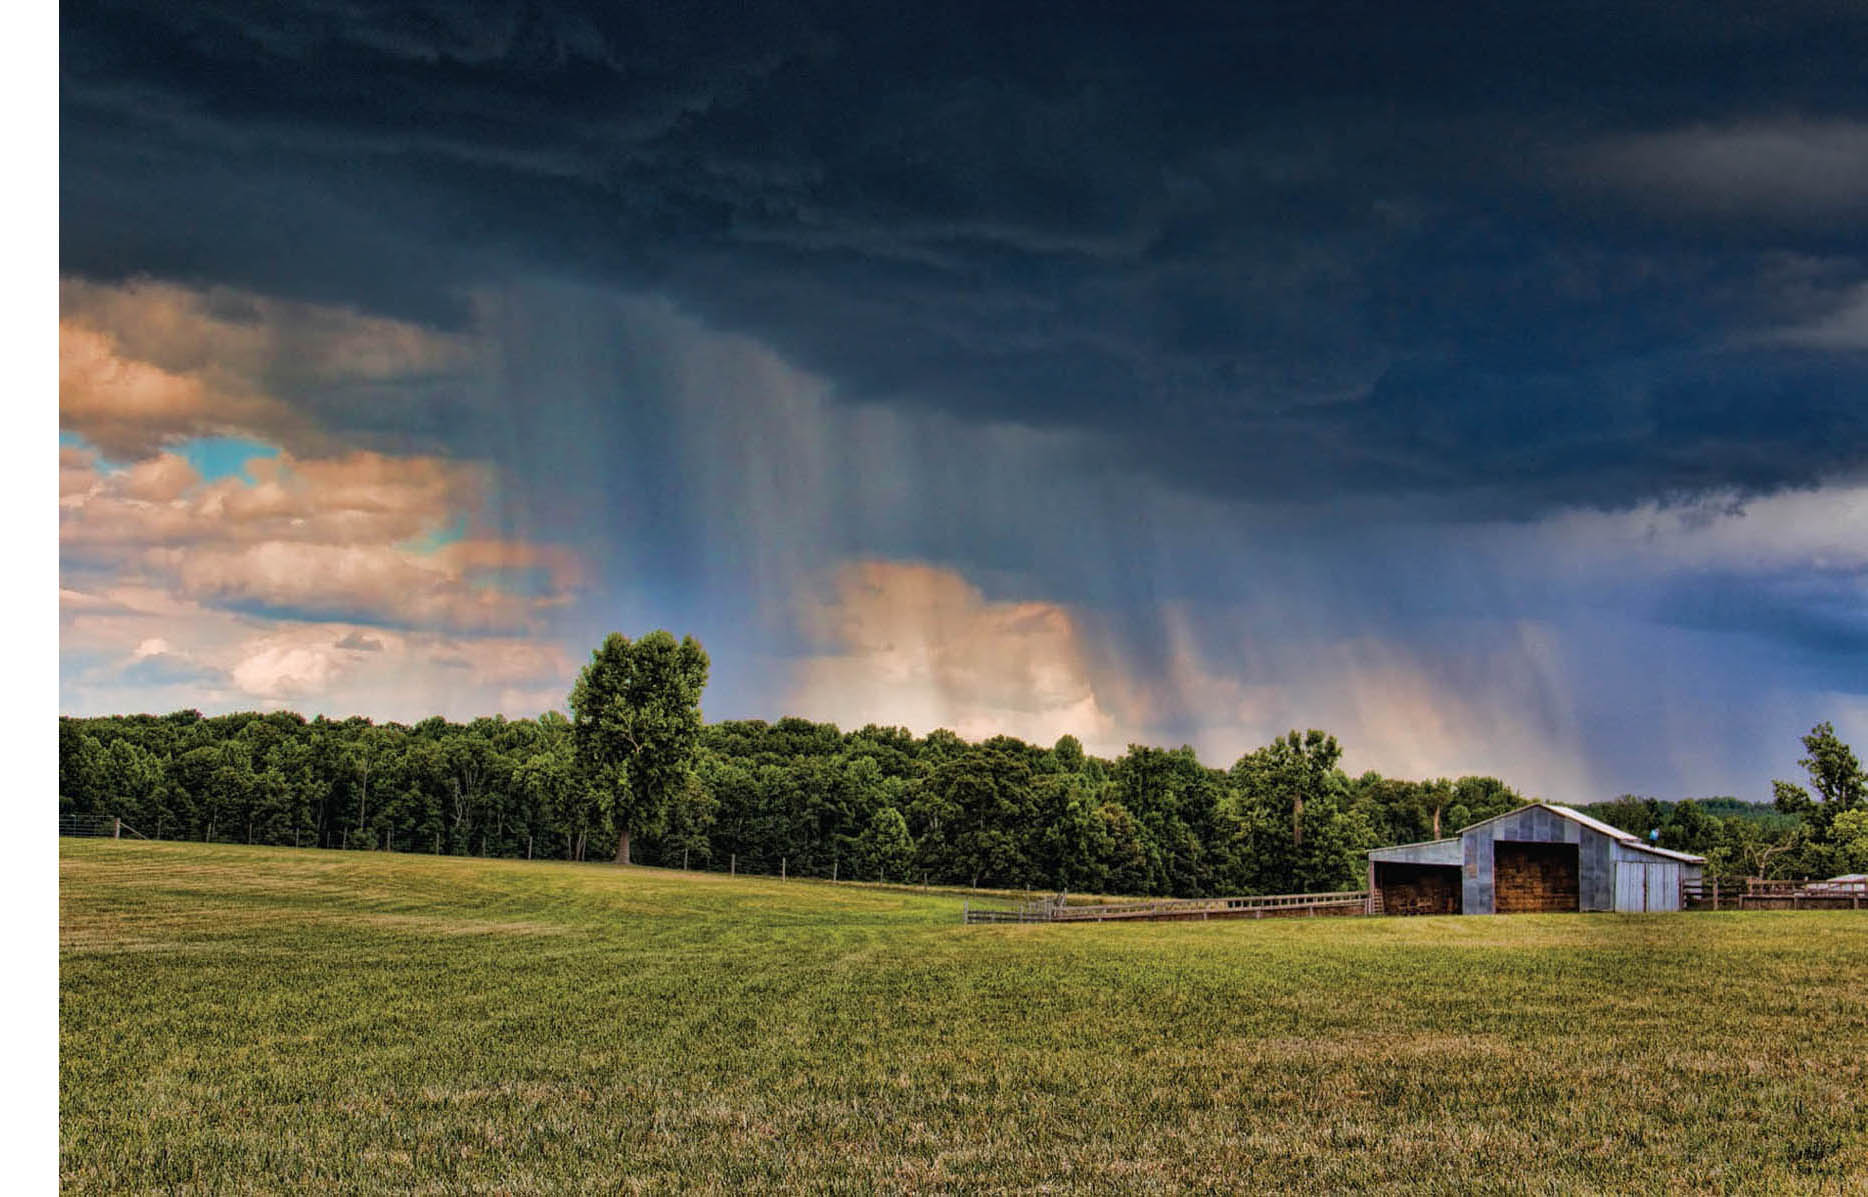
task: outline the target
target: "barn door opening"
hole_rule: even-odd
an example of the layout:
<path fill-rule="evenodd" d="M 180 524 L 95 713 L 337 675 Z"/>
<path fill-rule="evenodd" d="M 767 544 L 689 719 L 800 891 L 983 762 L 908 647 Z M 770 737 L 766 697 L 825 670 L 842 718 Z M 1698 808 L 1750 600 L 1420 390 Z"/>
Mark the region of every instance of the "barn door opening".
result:
<path fill-rule="evenodd" d="M 1575 912 L 1579 910 L 1580 881 L 1579 852 L 1577 844 L 1499 841 L 1494 844 L 1495 909 L 1497 913 Z"/>
<path fill-rule="evenodd" d="M 1462 898 L 1460 868 L 1456 865 L 1426 865 L 1386 862 L 1376 862 L 1373 872 L 1378 912 L 1391 915 L 1430 915 L 1457 914 L 1461 912 Z"/>

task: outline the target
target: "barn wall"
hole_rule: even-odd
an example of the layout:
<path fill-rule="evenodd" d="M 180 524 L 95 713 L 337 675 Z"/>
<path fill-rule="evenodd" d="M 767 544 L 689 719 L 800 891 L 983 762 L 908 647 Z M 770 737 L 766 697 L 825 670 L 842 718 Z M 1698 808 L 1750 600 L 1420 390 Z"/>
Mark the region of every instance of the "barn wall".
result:
<path fill-rule="evenodd" d="M 1681 909 L 1680 896 L 1684 862 L 1662 857 L 1622 844 L 1614 846 L 1616 876 L 1614 909 L 1619 912 L 1674 911 Z"/>
<path fill-rule="evenodd" d="M 1462 911 L 1469 914 L 1494 914 L 1493 857 L 1493 840 L 1488 836 L 1481 834 L 1462 835 L 1463 864 L 1462 869 Z"/>
<path fill-rule="evenodd" d="M 1580 885 L 1581 911 L 1608 911 L 1614 909 L 1614 892 L 1615 874 L 1613 854 L 1614 842 L 1610 837 L 1587 828 L 1579 828 L 1582 834 L 1579 844 Z"/>
<path fill-rule="evenodd" d="M 1613 839 L 1543 807 L 1529 807 L 1467 830 L 1460 836 L 1464 868 L 1463 907 L 1467 913 L 1495 913 L 1497 906 L 1494 844 L 1499 841 L 1539 843 L 1572 843 L 1578 846 L 1578 901 L 1580 910 L 1614 910 L 1614 870 L 1611 852 Z"/>

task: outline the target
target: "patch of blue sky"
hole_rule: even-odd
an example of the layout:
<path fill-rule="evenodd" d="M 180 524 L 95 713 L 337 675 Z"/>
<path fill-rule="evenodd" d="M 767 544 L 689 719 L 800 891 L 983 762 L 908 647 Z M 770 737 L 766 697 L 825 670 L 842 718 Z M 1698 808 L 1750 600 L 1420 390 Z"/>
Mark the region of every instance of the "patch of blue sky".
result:
<path fill-rule="evenodd" d="M 309 623 L 353 625 L 367 627 L 401 627 L 398 621 L 363 606 L 350 607 L 339 603 L 328 606 L 307 606 L 261 599 L 240 599 L 222 604 L 226 610 L 242 615 L 262 619 Z"/>
<path fill-rule="evenodd" d="M 59 444 L 61 448 L 73 448 L 94 452 L 94 466 L 99 472 L 107 474 L 115 473 L 127 468 L 125 464 L 105 458 L 86 438 L 77 433 L 61 429 L 59 436 Z"/>
<path fill-rule="evenodd" d="M 230 476 L 237 477 L 250 484 L 256 481 L 247 468 L 251 460 L 276 458 L 280 451 L 277 447 L 252 439 L 236 437 L 203 437 L 190 440 L 176 447 L 174 451 L 188 462 L 205 481 L 213 481 Z"/>
<path fill-rule="evenodd" d="M 401 542 L 397 547 L 405 551 L 423 555 L 432 554 L 449 545 L 464 539 L 469 528 L 466 514 L 457 516 L 451 523 L 434 529 L 420 536 Z"/>

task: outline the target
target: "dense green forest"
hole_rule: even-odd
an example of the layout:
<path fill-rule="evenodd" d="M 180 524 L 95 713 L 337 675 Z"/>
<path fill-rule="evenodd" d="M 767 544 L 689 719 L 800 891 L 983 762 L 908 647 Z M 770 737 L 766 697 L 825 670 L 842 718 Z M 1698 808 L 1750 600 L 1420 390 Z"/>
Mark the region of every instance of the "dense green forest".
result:
<path fill-rule="evenodd" d="M 1134 745 L 1114 760 L 1091 755 L 1070 735 L 1047 747 L 1003 736 L 972 744 L 943 729 L 919 738 L 903 728 L 870 725 L 854 731 L 794 718 L 701 723 L 698 702 L 707 664 L 697 645 L 657 633 L 634 643 L 615 636 L 597 651 L 570 704 L 581 717 L 392 723 L 268 713 L 60 717 L 60 814 L 118 816 L 144 836 L 316 847 L 568 859 L 612 858 L 625 831 L 635 863 L 864 880 L 1175 896 L 1360 889 L 1366 848 L 1432 838 L 1517 806 L 1525 798 L 1491 776 L 1414 781 L 1343 772 L 1336 739 L 1321 732 L 1290 733 L 1220 769 L 1201 763 L 1192 749 Z M 1868 828 L 1859 763 L 1822 725 L 1804 740 L 1816 796 L 1783 782 L 1771 807 L 1724 798 L 1667 802 L 1627 796 L 1585 810 L 1667 847 L 1707 854 L 1716 873 L 1819 876 L 1868 865 Z"/>

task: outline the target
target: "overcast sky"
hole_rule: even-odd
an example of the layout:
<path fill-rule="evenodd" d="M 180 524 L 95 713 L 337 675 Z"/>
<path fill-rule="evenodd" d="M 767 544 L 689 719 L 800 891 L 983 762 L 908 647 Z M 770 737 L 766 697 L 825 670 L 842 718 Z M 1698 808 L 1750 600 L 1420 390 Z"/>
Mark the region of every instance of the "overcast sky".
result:
<path fill-rule="evenodd" d="M 575 669 L 604 631 L 694 633 L 713 655 L 709 718 L 800 716 L 1052 741 L 1190 743 L 1217 765 L 1293 726 L 1335 731 L 1351 766 L 1417 777 L 1487 771 L 1550 800 L 1727 793 L 1762 801 L 1816 720 L 1868 741 L 1868 13 L 1854 0 L 1452 4 L 863 5 L 146 3 L 61 6 L 61 707 L 69 713 L 276 708 L 405 719 L 561 708 Z"/>

